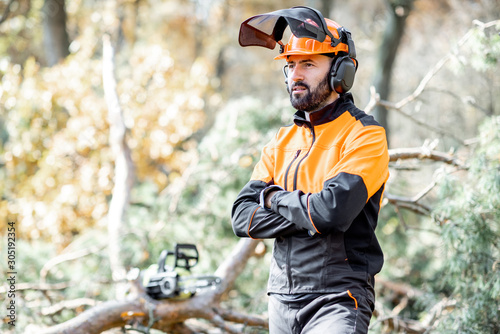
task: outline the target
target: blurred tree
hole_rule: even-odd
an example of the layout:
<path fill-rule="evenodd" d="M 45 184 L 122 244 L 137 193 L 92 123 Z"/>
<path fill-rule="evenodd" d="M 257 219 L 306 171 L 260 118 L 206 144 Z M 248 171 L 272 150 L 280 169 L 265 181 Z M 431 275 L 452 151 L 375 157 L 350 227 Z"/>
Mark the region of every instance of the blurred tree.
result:
<path fill-rule="evenodd" d="M 326 17 L 330 17 L 330 14 L 332 10 L 335 5 L 335 1 L 333 0 L 309 0 L 305 2 L 307 6 L 312 7 L 318 10 Z"/>
<path fill-rule="evenodd" d="M 67 19 L 65 4 L 65 0 L 45 0 L 42 9 L 43 35 L 45 55 L 46 61 L 48 66 L 53 66 L 69 55 L 69 47 L 70 43 L 67 31 L 66 23 Z"/>
<path fill-rule="evenodd" d="M 5 60 L 3 68 L 2 116 L 7 132 L 2 148 L 5 168 L 1 172 L 6 181 L 1 185 L 4 198 L 0 206 L 3 216 L 22 222 L 18 231 L 22 237 L 51 239 L 60 245 L 67 244 L 74 236 L 86 228 L 102 221 L 106 213 L 114 175 L 112 157 L 107 141 L 109 125 L 102 121 L 107 110 L 101 86 L 100 43 L 96 44 L 95 38 L 118 22 L 115 10 L 107 10 L 108 2 L 97 3 L 96 8 L 86 6 L 83 0 L 78 14 L 82 17 L 75 29 L 82 33 L 74 40 L 75 52 L 62 63 L 51 68 L 41 68 L 35 60 L 43 55 L 30 58 L 22 66 Z M 117 92 L 122 103 L 126 126 L 130 128 L 128 143 L 133 149 L 132 157 L 137 165 L 137 179 L 151 181 L 161 189 L 178 177 L 190 162 L 190 148 L 203 137 L 194 135 L 205 123 L 204 108 L 214 110 L 222 99 L 213 89 L 219 85 L 214 74 L 216 58 L 213 54 L 197 56 L 191 53 L 192 39 L 184 36 L 199 32 L 192 29 L 193 25 L 184 23 L 190 12 L 185 8 L 185 16 L 170 11 L 170 5 L 157 4 L 151 15 L 149 4 L 143 3 L 138 14 L 143 28 L 138 36 L 149 42 L 147 46 L 129 44 L 116 56 L 118 81 Z M 223 40 L 210 46 L 216 56 Z M 168 42 L 161 39 L 162 33 L 169 36 Z"/>
<path fill-rule="evenodd" d="M 8 2 L 7 3 L 3 3 L 1 4 L 5 5 L 0 7 L 0 11 L 2 14 L 0 18 L 0 24 L 2 24 L 8 18 L 11 11 L 11 7 L 12 7 L 15 0 L 8 0 Z"/>
<path fill-rule="evenodd" d="M 125 219 L 130 200 L 131 193 L 135 180 L 135 168 L 132 159 L 126 136 L 127 131 L 122 110 L 116 89 L 116 83 L 114 69 L 114 50 L 111 44 L 110 37 L 106 34 L 103 38 L 103 87 L 108 110 L 109 136 L 109 145 L 113 153 L 113 157 L 115 162 L 114 179 L 114 184 L 112 192 L 107 216 L 108 234 L 109 241 L 108 248 L 109 257 L 113 280 L 117 282 L 121 282 L 125 279 L 126 273 L 121 256 L 122 232 L 125 225 Z M 123 298 L 125 294 L 125 288 L 122 283 L 117 283 L 117 298 Z"/>
<path fill-rule="evenodd" d="M 386 0 L 387 12 L 387 19 L 382 41 L 378 49 L 377 60 L 373 82 L 376 91 L 382 100 L 387 100 L 390 95 L 392 80 L 392 75 L 394 64 L 401 41 L 405 31 L 406 20 L 412 11 L 414 0 Z M 386 130 L 388 140 L 389 139 L 391 130 L 388 121 L 387 109 L 381 105 L 377 105 L 373 111 L 373 115 Z"/>

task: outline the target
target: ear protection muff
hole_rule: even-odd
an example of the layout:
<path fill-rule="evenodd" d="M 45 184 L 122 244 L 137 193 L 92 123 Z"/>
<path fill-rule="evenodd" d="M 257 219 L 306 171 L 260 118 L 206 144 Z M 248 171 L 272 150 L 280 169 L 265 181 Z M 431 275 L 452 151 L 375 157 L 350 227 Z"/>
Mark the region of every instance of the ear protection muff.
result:
<path fill-rule="evenodd" d="M 356 52 L 354 43 L 351 37 L 350 31 L 344 27 L 340 27 L 338 30 L 342 43 L 348 44 L 348 54 L 336 55 L 332 64 L 330 72 L 330 88 L 340 94 L 344 94 L 350 90 L 353 84 L 356 70 L 358 66 L 358 62 L 356 59 Z"/>
<path fill-rule="evenodd" d="M 355 74 L 357 67 L 357 61 L 347 55 L 342 56 L 336 56 L 334 59 L 330 70 L 329 79 L 330 88 L 340 94 L 343 94 L 349 91 L 353 85 L 354 81 Z"/>

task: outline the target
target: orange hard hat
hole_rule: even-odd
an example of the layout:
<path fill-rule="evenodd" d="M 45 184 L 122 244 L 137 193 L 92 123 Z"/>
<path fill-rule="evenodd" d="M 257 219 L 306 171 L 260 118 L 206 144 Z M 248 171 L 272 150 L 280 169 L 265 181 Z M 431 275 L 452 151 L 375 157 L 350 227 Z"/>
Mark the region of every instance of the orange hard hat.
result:
<path fill-rule="evenodd" d="M 291 55 L 300 55 L 323 54 L 327 54 L 331 53 L 338 54 L 338 52 L 342 52 L 349 53 L 349 48 L 348 44 L 338 41 L 342 39 L 339 33 L 339 29 L 343 29 L 341 25 L 332 20 L 325 18 L 328 29 L 331 33 L 338 43 L 332 42 L 331 37 L 327 35 L 324 41 L 320 42 L 315 39 L 305 37 L 299 38 L 292 34 L 287 44 L 283 46 L 283 52 L 273 59 L 283 59 Z"/>

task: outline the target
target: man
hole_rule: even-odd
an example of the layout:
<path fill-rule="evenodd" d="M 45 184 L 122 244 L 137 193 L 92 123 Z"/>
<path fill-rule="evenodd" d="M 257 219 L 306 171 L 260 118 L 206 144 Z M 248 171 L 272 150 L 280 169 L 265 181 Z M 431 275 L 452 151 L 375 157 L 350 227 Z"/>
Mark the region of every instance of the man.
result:
<path fill-rule="evenodd" d="M 253 29 L 249 38 L 262 37 L 259 22 L 277 22 L 271 37 L 280 37 L 279 22 L 287 21 L 293 33 L 287 45 L 282 45 L 282 52 L 276 59 L 286 59 L 285 72 L 286 82 L 292 106 L 297 110 L 294 116 L 294 124 L 281 128 L 273 139 L 266 145 L 249 181 L 241 191 L 233 204 L 232 213 L 233 230 L 237 236 L 259 239 L 275 238 L 268 285 L 270 333 L 367 333 L 374 304 L 374 275 L 380 271 L 383 263 L 383 255 L 374 232 L 385 184 L 389 176 L 388 165 L 389 160 L 385 131 L 374 119 L 355 106 L 351 94 L 347 92 L 352 84 L 357 65 L 353 43 L 347 30 L 335 22 L 322 17 L 320 13 L 304 6 L 258 16 L 258 20 L 245 21 L 249 27 L 240 29 L 240 45 L 256 45 L 260 42 L 245 40 L 245 29 Z M 320 33 L 317 38 L 304 37 L 315 27 L 321 30 L 323 25 L 326 36 L 322 42 Z M 298 24 L 296 18 L 301 18 L 304 24 Z"/>

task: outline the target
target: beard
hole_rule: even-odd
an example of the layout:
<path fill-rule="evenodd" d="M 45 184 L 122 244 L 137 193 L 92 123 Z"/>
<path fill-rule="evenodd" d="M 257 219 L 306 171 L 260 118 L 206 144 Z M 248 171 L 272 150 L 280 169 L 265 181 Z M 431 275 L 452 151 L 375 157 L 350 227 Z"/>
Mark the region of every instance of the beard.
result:
<path fill-rule="evenodd" d="M 331 92 L 328 80 L 328 75 L 326 75 L 322 81 L 313 89 L 311 90 L 310 86 L 305 83 L 301 81 L 295 82 L 289 88 L 287 84 L 287 90 L 290 96 L 290 101 L 292 105 L 295 109 L 308 112 L 317 110 L 321 107 L 324 102 L 331 94 Z M 302 86 L 306 88 L 307 92 L 299 97 L 293 95 L 293 86 Z"/>

